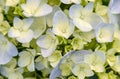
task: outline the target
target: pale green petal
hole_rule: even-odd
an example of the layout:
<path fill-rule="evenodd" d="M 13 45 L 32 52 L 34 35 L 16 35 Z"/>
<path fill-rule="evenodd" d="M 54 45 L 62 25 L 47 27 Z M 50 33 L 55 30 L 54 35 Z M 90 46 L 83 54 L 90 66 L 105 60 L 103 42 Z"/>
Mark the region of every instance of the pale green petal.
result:
<path fill-rule="evenodd" d="M 81 16 L 80 11 L 84 8 L 80 5 L 72 5 L 69 10 L 69 14 L 70 18 L 73 18 L 71 19 L 75 18 L 79 18 Z"/>
<path fill-rule="evenodd" d="M 14 71 L 13 73 L 10 73 L 9 77 L 8 75 L 8 79 L 24 79 L 21 73 L 17 72 L 15 73 Z"/>
<path fill-rule="evenodd" d="M 18 66 L 23 67 L 24 67 L 30 64 L 31 62 L 31 54 L 29 52 L 25 51 L 21 52 L 20 51 L 18 62 Z"/>
<path fill-rule="evenodd" d="M 41 35 L 43 35 L 41 34 L 45 31 L 46 27 L 46 22 L 45 17 L 37 17 L 39 18 L 34 18 L 34 21 L 30 28 L 30 29 L 34 31 L 34 36 L 33 36 L 35 39 L 39 37 Z"/>
<path fill-rule="evenodd" d="M 73 21 L 77 28 L 78 28 L 83 32 L 88 32 L 92 30 L 93 28 L 90 23 L 87 22 L 79 18 L 74 18 Z"/>
<path fill-rule="evenodd" d="M 39 7 L 41 0 L 27 0 L 27 3 L 25 4 L 29 5 L 29 9 L 30 9 L 33 10 L 31 9 L 35 10 Z M 31 7 L 31 5 L 32 5 L 32 6 Z"/>
<path fill-rule="evenodd" d="M 31 30 L 27 30 L 29 31 L 25 31 L 21 32 L 21 36 L 20 36 L 16 38 L 19 42 L 24 43 L 28 43 L 32 40 L 33 36 L 33 31 Z"/>
<path fill-rule="evenodd" d="M 37 11 L 34 15 L 35 17 L 48 15 L 48 14 L 52 12 L 52 7 L 50 5 L 46 4 L 45 4 L 41 6 L 40 6 Z"/>

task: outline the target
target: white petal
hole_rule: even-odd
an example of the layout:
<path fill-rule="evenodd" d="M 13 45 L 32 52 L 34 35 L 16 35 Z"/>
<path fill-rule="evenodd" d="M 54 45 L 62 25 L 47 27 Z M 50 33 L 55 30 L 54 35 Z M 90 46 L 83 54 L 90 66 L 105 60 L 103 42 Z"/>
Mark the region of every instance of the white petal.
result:
<path fill-rule="evenodd" d="M 10 56 L 16 56 L 18 53 L 18 51 L 15 45 L 14 45 L 10 42 L 8 47 L 7 52 Z"/>
<path fill-rule="evenodd" d="M 94 7 L 94 3 L 91 2 L 87 4 L 84 9 L 85 13 L 92 13 Z"/>
<path fill-rule="evenodd" d="M 28 43 L 32 40 L 33 36 L 33 31 L 31 30 L 27 30 L 29 31 L 21 32 L 21 35 L 20 36 L 16 38 L 19 42 L 24 43 Z"/>
<path fill-rule="evenodd" d="M 51 46 L 51 37 L 47 35 L 45 35 L 41 36 L 39 39 L 38 37 L 37 44 L 38 46 L 42 48 L 47 49 Z"/>
<path fill-rule="evenodd" d="M 29 52 L 25 51 L 19 53 L 18 66 L 23 67 L 24 67 L 30 64 L 31 60 L 31 54 Z"/>
<path fill-rule="evenodd" d="M 41 49 L 41 53 L 43 57 L 47 57 L 51 55 L 54 51 L 56 48 L 56 46 L 52 45 L 54 46 L 52 46 L 48 49 Z"/>
<path fill-rule="evenodd" d="M 82 20 L 79 18 L 74 18 L 73 21 L 77 28 L 78 28 L 83 32 L 88 32 L 92 30 L 93 29 L 91 25 L 87 22 L 83 20 Z"/>
<path fill-rule="evenodd" d="M 103 21 L 101 17 L 94 13 L 89 13 L 89 15 L 84 18 L 85 21 L 91 24 L 91 26 L 95 29 L 98 24 L 103 22 Z"/>
<path fill-rule="evenodd" d="M 11 27 L 8 32 L 8 36 L 12 38 L 19 37 L 20 35 L 20 34 L 19 30 L 14 28 L 15 27 Z"/>
<path fill-rule="evenodd" d="M 32 18 L 28 18 L 23 20 L 24 24 L 23 29 L 26 30 L 31 26 L 34 20 Z"/>
<path fill-rule="evenodd" d="M 1 51 L 0 56 L 0 64 L 5 64 L 9 62 L 12 58 L 12 56 L 10 55 L 5 51 L 0 50 Z"/>
<path fill-rule="evenodd" d="M 41 35 L 43 35 L 41 34 L 45 31 L 46 27 L 46 22 L 45 17 L 37 17 L 39 18 L 35 18 L 33 23 L 30 28 L 33 32 L 34 30 L 34 36 L 33 36 L 35 39 L 39 37 Z"/>
<path fill-rule="evenodd" d="M 23 26 L 23 21 L 17 17 L 14 17 L 13 23 L 14 27 L 19 28 L 22 26 Z"/>
<path fill-rule="evenodd" d="M 120 0 L 111 0 L 110 3 L 110 9 L 111 13 L 115 14 L 119 14 L 120 12 Z"/>
<path fill-rule="evenodd" d="M 71 0 L 61 0 L 61 2 L 63 2 L 65 4 L 71 4 L 72 3 Z"/>
<path fill-rule="evenodd" d="M 52 12 L 52 7 L 50 5 L 46 4 L 45 4 L 41 6 L 40 6 L 37 11 L 34 15 L 36 17 L 43 16 L 47 15 Z"/>
<path fill-rule="evenodd" d="M 80 11 L 84 8 L 80 5 L 72 5 L 69 10 L 69 14 L 70 18 L 73 18 L 71 19 L 75 18 L 79 18 L 81 16 Z"/>

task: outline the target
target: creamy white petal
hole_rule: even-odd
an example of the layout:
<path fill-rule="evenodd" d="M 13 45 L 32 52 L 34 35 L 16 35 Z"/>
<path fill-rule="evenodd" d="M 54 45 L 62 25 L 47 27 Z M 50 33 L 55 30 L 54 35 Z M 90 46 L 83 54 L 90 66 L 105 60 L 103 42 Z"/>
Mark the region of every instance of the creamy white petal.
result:
<path fill-rule="evenodd" d="M 47 15 L 52 12 L 52 7 L 50 5 L 46 4 L 45 4 L 41 6 L 40 6 L 37 11 L 34 15 L 36 17 L 44 16 Z"/>
<path fill-rule="evenodd" d="M 92 30 L 93 29 L 90 23 L 87 22 L 79 18 L 74 18 L 73 21 L 77 28 L 78 28 L 83 32 L 88 32 Z"/>
<path fill-rule="evenodd" d="M 27 4 L 25 5 L 30 5 L 28 6 L 32 9 L 30 10 L 37 10 L 38 6 L 39 7 L 41 0 L 27 0 Z"/>
<path fill-rule="evenodd" d="M 12 38 L 19 37 L 20 35 L 20 31 L 19 30 L 14 28 L 15 27 L 11 27 L 8 32 L 8 36 Z"/>
<path fill-rule="evenodd" d="M 21 32 L 21 35 L 20 36 L 16 38 L 19 42 L 24 43 L 28 43 L 32 40 L 33 36 L 33 31 L 31 30 L 27 30 L 29 31 L 25 31 Z"/>
<path fill-rule="evenodd" d="M 72 5 L 69 10 L 69 14 L 70 18 L 73 18 L 71 19 L 75 18 L 79 18 L 81 16 L 80 11 L 84 8 L 80 5 Z"/>

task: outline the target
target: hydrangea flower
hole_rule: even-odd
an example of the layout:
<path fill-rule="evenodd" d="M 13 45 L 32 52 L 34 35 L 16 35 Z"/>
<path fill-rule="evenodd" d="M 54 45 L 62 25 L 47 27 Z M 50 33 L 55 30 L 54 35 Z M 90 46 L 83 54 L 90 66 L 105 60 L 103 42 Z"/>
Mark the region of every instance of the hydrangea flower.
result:
<path fill-rule="evenodd" d="M 28 50 L 20 52 L 19 54 L 18 65 L 18 66 L 23 67 L 28 67 L 26 68 L 30 71 L 34 71 L 35 69 L 34 63 L 34 59 L 36 54 L 34 53 L 36 53 L 35 50 L 29 49 Z"/>
<path fill-rule="evenodd" d="M 13 23 L 13 27 L 10 28 L 8 32 L 8 36 L 12 38 L 16 38 L 17 40 L 18 41 L 22 43 L 28 43 L 32 40 L 33 36 L 33 31 L 30 29 L 29 29 L 32 23 L 33 23 L 33 19 L 31 18 L 24 19 L 22 20 L 16 17 L 15 16 Z"/>
<path fill-rule="evenodd" d="M 55 50 L 58 44 L 58 40 L 56 36 L 50 31 L 48 30 L 47 34 L 43 35 L 39 37 L 36 43 L 37 43 L 37 44 L 41 49 L 41 53 L 43 57 L 47 57 L 51 55 Z"/>
<path fill-rule="evenodd" d="M 101 51 L 97 51 L 91 54 L 85 55 L 84 60 L 84 62 L 88 64 L 91 68 L 93 70 L 96 72 L 103 72 L 104 70 L 104 65 L 106 61 L 106 59 L 105 54 Z"/>
<path fill-rule="evenodd" d="M 6 0 L 5 6 L 6 4 L 6 6 L 10 6 L 14 7 L 18 4 L 20 0 Z"/>
<path fill-rule="evenodd" d="M 113 41 L 114 35 L 114 25 L 113 24 L 101 23 L 96 27 L 95 32 L 96 39 L 99 43 L 112 42 Z"/>
<path fill-rule="evenodd" d="M 80 4 L 81 2 L 81 0 L 61 0 L 61 2 L 63 2 L 65 4 L 72 4 L 70 3 Z"/>
<path fill-rule="evenodd" d="M 93 13 L 93 3 L 88 3 L 83 9 L 83 6 L 79 5 L 75 4 L 77 5 L 72 5 L 69 10 L 69 14 L 70 18 L 74 21 L 73 22 L 78 29 L 80 29 L 80 31 L 84 32 L 88 32 L 95 28 L 97 24 L 101 23 L 102 22 L 102 18 L 101 20 L 100 16 L 96 15 L 98 14 Z"/>
<path fill-rule="evenodd" d="M 46 0 L 27 0 L 26 4 L 21 4 L 21 7 L 23 11 L 23 14 L 27 17 L 33 17 L 31 16 L 36 17 L 44 16 L 52 12 L 52 7 L 50 5 L 46 4 Z M 31 7 L 31 5 L 32 5 L 32 6 Z"/>
<path fill-rule="evenodd" d="M 9 62 L 12 58 L 12 57 L 17 55 L 18 53 L 17 49 L 14 44 L 13 44 L 9 41 L 8 41 L 6 37 L 4 37 L 0 32 L 0 64 L 5 64 Z"/>
<path fill-rule="evenodd" d="M 79 79 L 84 79 L 85 77 L 89 77 L 94 75 L 94 73 L 91 69 L 88 64 L 82 62 L 80 63 L 75 65 L 75 67 L 73 67 L 72 72 L 74 75 L 78 76 Z"/>
<path fill-rule="evenodd" d="M 64 13 L 64 11 L 63 13 L 60 9 L 60 11 L 58 11 L 54 14 L 53 21 L 53 28 L 52 29 L 53 33 L 59 36 L 66 37 L 64 38 L 69 38 L 70 36 L 74 31 L 74 25 L 73 24 L 67 17 Z"/>

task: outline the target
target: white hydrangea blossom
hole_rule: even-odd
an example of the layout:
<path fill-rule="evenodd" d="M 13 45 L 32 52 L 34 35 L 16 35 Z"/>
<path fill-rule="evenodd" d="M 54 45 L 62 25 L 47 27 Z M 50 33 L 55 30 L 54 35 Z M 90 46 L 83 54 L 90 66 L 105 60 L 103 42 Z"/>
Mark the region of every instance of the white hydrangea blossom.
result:
<path fill-rule="evenodd" d="M 112 42 L 114 38 L 114 25 L 113 24 L 101 23 L 96 27 L 95 32 L 96 39 L 99 43 Z"/>
<path fill-rule="evenodd" d="M 66 37 L 64 38 L 69 38 L 70 36 L 74 31 L 74 25 L 73 24 L 67 17 L 64 13 L 64 11 L 63 13 L 60 9 L 60 11 L 58 11 L 54 14 L 53 21 L 53 28 L 52 29 L 53 33 L 59 36 Z"/>
<path fill-rule="evenodd" d="M 47 33 L 48 34 L 43 35 L 39 37 L 36 43 L 37 43 L 37 44 L 41 49 L 41 53 L 43 57 L 47 57 L 51 55 L 55 50 L 58 44 L 58 40 L 56 36 L 51 32 L 51 29 L 49 33 L 49 29 Z"/>
<path fill-rule="evenodd" d="M 72 5 L 69 10 L 69 14 L 70 18 L 74 21 L 73 22 L 77 28 L 78 28 L 83 32 L 88 32 L 95 28 L 97 24 L 101 23 L 102 21 L 102 20 L 97 14 L 93 13 L 93 3 L 88 3 L 83 9 L 83 6 L 76 4 L 77 5 Z"/>
<path fill-rule="evenodd" d="M 16 38 L 16 40 L 22 43 L 28 43 L 32 40 L 33 36 L 33 31 L 30 29 L 29 29 L 32 23 L 33 23 L 33 19 L 31 18 L 27 18 L 22 20 L 16 17 L 15 16 L 13 23 L 13 27 L 10 28 L 8 32 L 8 36 L 12 38 Z"/>
<path fill-rule="evenodd" d="M 27 0 L 26 4 L 21 4 L 21 8 L 23 9 L 23 14 L 27 17 L 33 17 L 31 16 L 35 17 L 38 17 L 47 15 L 52 12 L 52 7 L 50 5 L 46 4 L 46 0 Z M 31 5 L 32 5 L 32 6 L 31 7 Z"/>

